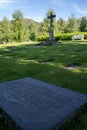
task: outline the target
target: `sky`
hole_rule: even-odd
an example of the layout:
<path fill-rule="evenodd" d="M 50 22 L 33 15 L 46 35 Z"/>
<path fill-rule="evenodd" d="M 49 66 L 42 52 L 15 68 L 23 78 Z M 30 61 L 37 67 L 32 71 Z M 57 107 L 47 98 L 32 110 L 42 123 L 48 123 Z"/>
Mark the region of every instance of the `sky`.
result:
<path fill-rule="evenodd" d="M 43 21 L 43 19 L 46 15 L 47 12 L 50 8 L 50 10 L 54 10 L 56 14 L 56 19 L 62 18 L 66 20 L 72 15 L 70 14 L 75 14 L 73 15 L 77 18 L 84 16 L 87 16 L 87 0 L 0 0 L 0 20 L 1 20 L 5 17 L 9 18 L 7 19 L 12 19 L 12 15 L 15 11 L 16 10 L 20 9 L 22 12 L 25 18 L 29 18 L 35 20 L 39 22 Z"/>

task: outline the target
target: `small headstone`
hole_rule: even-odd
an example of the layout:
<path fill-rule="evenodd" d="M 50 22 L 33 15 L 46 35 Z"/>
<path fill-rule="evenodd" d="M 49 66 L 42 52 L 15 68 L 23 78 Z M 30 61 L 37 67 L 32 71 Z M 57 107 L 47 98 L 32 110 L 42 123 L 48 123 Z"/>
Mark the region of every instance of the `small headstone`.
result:
<path fill-rule="evenodd" d="M 64 68 L 68 70 L 72 70 L 79 67 L 74 65 L 72 66 L 68 66 Z"/>
<path fill-rule="evenodd" d="M 54 61 L 54 59 L 47 59 L 49 60 L 45 60 L 38 62 L 41 64 L 48 64 Z"/>
<path fill-rule="evenodd" d="M 82 105 L 87 102 L 87 95 L 76 92 L 60 87 L 37 80 L 30 78 L 25 78 L 23 79 L 22 79 L 11 81 L 4 83 L 0 83 L 0 106 L 16 123 L 24 130 L 49 130 L 54 126 L 59 123 L 72 113 Z"/>

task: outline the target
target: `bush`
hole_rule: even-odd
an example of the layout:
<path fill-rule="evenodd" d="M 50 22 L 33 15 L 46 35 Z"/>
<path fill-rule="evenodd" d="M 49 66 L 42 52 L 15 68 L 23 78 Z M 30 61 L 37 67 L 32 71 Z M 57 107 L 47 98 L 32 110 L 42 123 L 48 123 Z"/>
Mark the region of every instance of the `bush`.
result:
<path fill-rule="evenodd" d="M 55 36 L 55 40 L 71 40 L 73 35 L 74 34 L 68 33 L 66 34 L 60 34 L 59 36 Z"/>
<path fill-rule="evenodd" d="M 36 36 L 35 32 L 30 33 L 30 37 L 29 35 L 30 40 L 35 41 L 36 40 Z"/>
<path fill-rule="evenodd" d="M 36 40 L 37 38 L 37 41 L 47 41 L 49 38 L 49 36 L 45 35 L 43 36 L 37 36 Z"/>
<path fill-rule="evenodd" d="M 87 32 L 76 32 L 78 33 L 74 32 L 76 33 L 66 33 L 57 35 L 56 33 L 55 38 L 56 41 L 63 40 L 61 41 L 66 40 L 72 40 L 72 36 L 78 34 L 84 34 L 84 39 L 87 39 Z M 43 35 L 45 36 L 39 36 L 37 37 L 37 41 L 47 41 L 49 38 L 49 36 L 45 35 L 47 36 Z"/>
<path fill-rule="evenodd" d="M 87 39 L 87 33 L 84 33 L 84 39 Z"/>

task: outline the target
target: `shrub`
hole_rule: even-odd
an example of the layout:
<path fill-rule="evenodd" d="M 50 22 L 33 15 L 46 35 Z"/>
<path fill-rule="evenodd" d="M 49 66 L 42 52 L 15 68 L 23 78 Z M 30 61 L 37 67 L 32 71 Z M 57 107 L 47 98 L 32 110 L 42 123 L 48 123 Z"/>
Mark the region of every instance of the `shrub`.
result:
<path fill-rule="evenodd" d="M 59 36 L 55 36 L 55 40 L 71 40 L 73 35 L 74 34 L 68 33 L 66 34 L 60 34 Z"/>
<path fill-rule="evenodd" d="M 84 33 L 84 39 L 87 39 L 87 33 Z"/>
<path fill-rule="evenodd" d="M 47 41 L 49 38 L 49 36 L 45 35 L 43 36 L 37 36 L 36 40 L 37 38 L 37 41 Z"/>
<path fill-rule="evenodd" d="M 66 33 L 57 35 L 56 33 L 55 38 L 56 41 L 63 40 L 61 41 L 66 40 L 72 40 L 72 36 L 78 34 L 84 34 L 84 39 L 87 39 L 87 32 L 76 32 L 78 33 L 74 32 L 76 33 Z M 45 35 L 43 36 L 39 36 L 37 37 L 37 41 L 45 41 L 49 39 L 49 36 Z"/>

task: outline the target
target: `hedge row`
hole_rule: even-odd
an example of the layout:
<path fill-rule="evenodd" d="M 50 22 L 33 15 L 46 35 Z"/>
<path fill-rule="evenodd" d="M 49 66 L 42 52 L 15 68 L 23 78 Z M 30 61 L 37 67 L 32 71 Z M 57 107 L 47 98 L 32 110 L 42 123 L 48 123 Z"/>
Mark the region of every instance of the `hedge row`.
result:
<path fill-rule="evenodd" d="M 58 40 L 56 41 L 61 40 L 72 40 L 72 36 L 78 34 L 84 34 L 84 39 L 87 39 L 87 32 L 79 32 L 77 33 L 67 33 L 56 35 L 55 36 L 55 40 Z M 45 41 L 49 39 L 49 36 L 45 35 L 43 36 L 37 36 L 37 41 Z"/>

